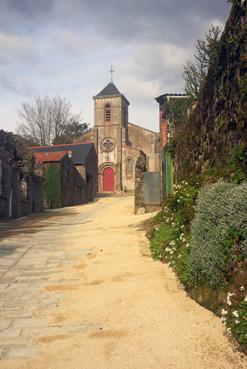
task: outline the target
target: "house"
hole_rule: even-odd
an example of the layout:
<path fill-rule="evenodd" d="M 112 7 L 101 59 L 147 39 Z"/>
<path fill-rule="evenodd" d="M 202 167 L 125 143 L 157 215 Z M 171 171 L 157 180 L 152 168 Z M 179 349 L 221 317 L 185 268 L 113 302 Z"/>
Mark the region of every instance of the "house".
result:
<path fill-rule="evenodd" d="M 98 173 L 97 156 L 95 151 L 94 144 L 89 142 L 90 143 L 78 144 L 62 144 L 50 146 L 45 146 L 31 147 L 31 151 L 34 156 L 36 164 L 36 171 L 43 170 L 46 181 L 48 187 L 45 187 L 48 192 L 53 191 L 52 186 L 48 189 L 52 181 L 56 182 L 57 193 L 52 192 L 53 194 L 51 199 L 46 191 L 46 199 L 47 205 L 54 207 L 54 202 L 56 203 L 56 207 L 61 206 L 75 205 L 76 204 L 85 203 L 94 199 L 98 189 L 97 185 Z"/>
<path fill-rule="evenodd" d="M 160 138 L 160 162 L 161 184 L 161 198 L 163 199 L 167 195 L 173 190 L 174 174 L 174 149 L 175 142 L 174 138 L 176 131 L 178 132 L 177 124 L 181 118 L 178 113 L 176 117 L 176 111 L 179 103 L 180 105 L 179 111 L 181 112 L 183 109 L 187 109 L 188 96 L 185 94 L 173 94 L 167 93 L 155 98 L 159 105 L 159 116 Z M 186 102 L 186 103 L 181 110 L 181 103 L 182 103 Z M 173 117 L 170 115 L 172 114 L 171 110 L 173 110 Z"/>

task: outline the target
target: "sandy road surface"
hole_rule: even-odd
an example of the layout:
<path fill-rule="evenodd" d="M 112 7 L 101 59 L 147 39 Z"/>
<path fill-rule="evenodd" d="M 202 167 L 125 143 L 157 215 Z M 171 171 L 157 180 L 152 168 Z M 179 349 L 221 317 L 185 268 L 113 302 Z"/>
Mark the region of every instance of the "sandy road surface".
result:
<path fill-rule="evenodd" d="M 17 246 L 10 256 L 3 254 L 1 258 L 6 258 L 7 268 L 3 274 L 0 286 L 3 298 L 0 310 L 2 320 L 0 324 L 0 369 L 174 369 L 233 369 L 247 368 L 247 360 L 239 353 L 235 351 L 225 336 L 224 331 L 219 319 L 187 297 L 185 293 L 179 286 L 172 272 L 166 266 L 154 261 L 146 255 L 147 241 L 138 224 L 151 215 L 134 216 L 132 212 L 133 197 L 100 198 L 95 204 L 59 210 L 48 221 L 41 219 L 34 228 L 30 225 L 1 241 L 0 247 Z"/>

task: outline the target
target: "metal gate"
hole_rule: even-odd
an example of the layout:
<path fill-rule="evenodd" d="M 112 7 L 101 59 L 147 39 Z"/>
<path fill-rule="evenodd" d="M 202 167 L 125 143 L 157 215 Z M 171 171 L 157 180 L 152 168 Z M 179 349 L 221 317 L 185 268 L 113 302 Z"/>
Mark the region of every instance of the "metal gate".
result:
<path fill-rule="evenodd" d="M 154 204 L 159 204 L 161 203 L 160 192 L 160 174 L 157 172 L 145 172 L 144 175 L 144 201 L 145 205 Z"/>

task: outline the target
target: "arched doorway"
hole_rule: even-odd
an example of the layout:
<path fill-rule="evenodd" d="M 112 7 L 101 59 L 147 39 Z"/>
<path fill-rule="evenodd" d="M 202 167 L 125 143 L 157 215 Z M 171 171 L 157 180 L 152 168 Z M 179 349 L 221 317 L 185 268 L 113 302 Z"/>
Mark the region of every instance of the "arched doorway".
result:
<path fill-rule="evenodd" d="M 103 169 L 102 174 L 102 188 L 103 192 L 114 192 L 115 190 L 115 178 L 114 169 L 111 167 L 107 167 Z"/>

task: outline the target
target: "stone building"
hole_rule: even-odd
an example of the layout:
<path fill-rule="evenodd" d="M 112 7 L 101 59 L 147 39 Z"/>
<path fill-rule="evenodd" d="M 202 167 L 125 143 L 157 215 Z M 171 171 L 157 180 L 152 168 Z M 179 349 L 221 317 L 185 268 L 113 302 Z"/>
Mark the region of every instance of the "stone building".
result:
<path fill-rule="evenodd" d="M 42 165 L 46 172 L 53 164 L 59 167 L 61 182 L 60 181 L 61 189 L 61 197 L 60 202 L 61 206 L 73 205 L 92 201 L 95 197 L 98 190 L 98 168 L 96 151 L 93 143 L 86 143 L 82 144 L 62 144 L 50 146 L 36 147 L 32 147 L 31 150 L 35 158 L 36 165 Z"/>
<path fill-rule="evenodd" d="M 135 187 L 135 166 L 141 151 L 146 155 L 147 170 L 151 172 L 159 172 L 159 133 L 154 132 L 129 122 L 129 116 L 128 112 L 129 102 L 126 98 L 117 88 L 113 82 L 110 82 L 103 90 L 94 97 L 94 127 L 82 136 L 78 142 L 85 142 L 90 141 L 94 142 L 98 157 L 98 186 L 100 192 L 133 191 Z"/>
<path fill-rule="evenodd" d="M 60 152 L 52 152 L 39 155 L 36 156 L 36 171 L 40 171 L 44 178 L 44 203 L 46 208 L 56 208 L 87 203 L 89 198 L 88 194 L 86 181 L 82 177 L 75 167 L 71 159 L 66 152 Z"/>
<path fill-rule="evenodd" d="M 4 132 L 3 130 L 0 130 L 0 218 L 16 218 L 24 216 L 34 212 L 39 212 L 43 210 L 43 178 L 35 173 L 33 160 L 28 150 L 26 150 L 21 138 L 11 133 Z"/>
<path fill-rule="evenodd" d="M 188 96 L 185 94 L 173 94 L 167 93 L 155 98 L 159 105 L 159 117 L 160 139 L 160 159 L 161 197 L 164 201 L 164 197 L 170 193 L 173 189 L 174 175 L 174 141 L 175 143 L 174 136 L 179 134 L 178 128 L 170 118 L 170 106 L 176 106 L 180 102 L 188 100 Z M 179 119 L 178 117 L 175 119 Z"/>

